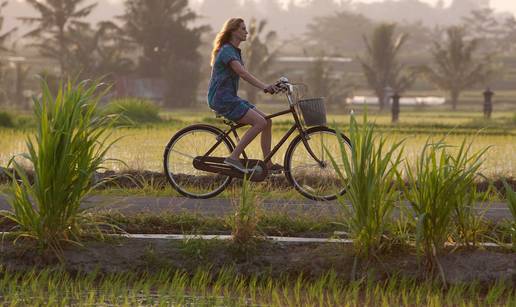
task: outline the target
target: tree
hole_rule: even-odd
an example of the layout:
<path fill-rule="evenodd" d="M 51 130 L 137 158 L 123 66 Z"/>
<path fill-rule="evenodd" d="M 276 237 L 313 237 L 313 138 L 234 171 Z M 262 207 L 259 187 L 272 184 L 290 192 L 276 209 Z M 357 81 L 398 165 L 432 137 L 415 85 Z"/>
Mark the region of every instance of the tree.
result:
<path fill-rule="evenodd" d="M 75 25 L 69 28 L 70 54 L 71 63 L 70 70 L 76 75 L 80 74 L 87 78 L 109 77 L 116 75 L 129 73 L 132 69 L 133 64 L 132 61 L 123 55 L 129 51 L 129 44 L 120 34 L 120 28 L 111 22 L 100 22 L 95 29 L 88 25 Z"/>
<path fill-rule="evenodd" d="M 364 33 L 368 33 L 374 28 L 374 23 L 370 20 L 362 15 L 357 14 L 345 11 L 342 11 L 328 16 L 316 17 L 312 23 L 308 24 L 306 36 L 307 42 L 313 49 L 320 49 L 315 52 L 323 51 L 330 54 L 355 54 L 363 48 L 362 41 L 362 37 Z"/>
<path fill-rule="evenodd" d="M 474 10 L 469 13 L 471 14 L 463 18 L 463 25 L 465 33 L 472 38 L 476 38 L 478 41 L 478 48 L 488 53 L 493 53 L 502 51 L 508 47 L 505 40 L 507 33 L 507 28 L 495 14 L 493 10 L 489 8 Z"/>
<path fill-rule="evenodd" d="M 0 51 L 8 51 L 8 49 L 5 45 L 7 41 L 17 29 L 18 28 L 14 28 L 2 34 L 0 34 Z M 0 1 L 0 32 L 3 31 L 4 19 L 4 15 L 3 17 L 2 11 L 8 4 L 7 0 L 3 1 Z"/>
<path fill-rule="evenodd" d="M 200 77 L 200 56 L 197 49 L 201 44 L 200 36 L 208 28 L 204 26 L 189 28 L 189 24 L 197 20 L 198 15 L 189 9 L 187 0 L 125 0 L 125 14 L 119 18 L 124 22 L 123 29 L 125 35 L 140 48 L 141 54 L 138 63 L 138 71 L 142 76 L 150 78 L 161 78 L 166 80 L 168 85 L 167 101 L 170 105 L 183 106 L 188 106 L 195 100 Z"/>
<path fill-rule="evenodd" d="M 2 95 L 4 99 L 7 97 L 8 87 L 6 78 L 8 74 L 7 69 L 3 67 L 3 63 L 0 62 L 0 85 L 1 83 L 0 95 Z M 9 48 L 5 46 L 7 42 L 12 35 L 17 29 L 13 28 L 14 29 L 9 30 L 4 33 L 0 34 L 0 52 L 5 52 L 9 51 Z M 8 1 L 0 1 L 0 33 L 3 32 L 4 18 L 2 11 L 8 4 Z"/>
<path fill-rule="evenodd" d="M 335 81 L 331 78 L 332 70 L 327 64 L 323 55 L 321 55 L 311 66 L 307 74 L 307 81 L 311 92 L 314 97 L 327 97 L 331 96 L 330 90 L 332 91 Z"/>
<path fill-rule="evenodd" d="M 346 97 L 350 96 L 354 86 L 345 76 L 341 75 L 340 78 L 334 74 L 334 72 L 328 62 L 323 52 L 312 64 L 307 72 L 307 81 L 312 97 L 326 97 L 328 104 L 333 104 L 344 101 Z"/>
<path fill-rule="evenodd" d="M 121 34 L 121 29 L 117 27 L 112 23 L 108 22 L 104 22 L 99 25 L 95 35 L 98 37 L 96 52 L 97 56 L 96 68 L 97 74 L 104 75 L 111 74 L 115 75 L 120 74 L 127 74 L 133 71 L 133 61 L 125 55 L 130 52 L 130 43 Z"/>
<path fill-rule="evenodd" d="M 491 57 L 487 55 L 480 59 L 475 58 L 474 55 L 478 48 L 478 39 L 466 40 L 464 28 L 455 26 L 447 29 L 447 38 L 446 42 L 434 41 L 434 49 L 432 53 L 434 61 L 434 66 L 423 66 L 419 69 L 427 78 L 430 82 L 436 85 L 440 89 L 448 92 L 450 96 L 453 110 L 456 110 L 457 105 L 460 94 L 463 90 L 485 81 L 489 78 L 494 71 L 491 66 Z"/>
<path fill-rule="evenodd" d="M 397 24 L 397 29 L 400 33 L 404 33 L 410 38 L 405 43 L 404 50 L 407 54 L 409 52 L 413 54 L 421 55 L 421 53 L 425 53 L 431 50 L 432 46 L 432 39 L 435 34 L 436 28 L 430 28 L 426 26 L 420 22 L 416 22 L 408 23 Z"/>
<path fill-rule="evenodd" d="M 86 24 L 80 20 L 88 16 L 92 11 L 96 7 L 97 3 L 90 4 L 82 6 L 86 0 L 25 0 L 28 4 L 38 11 L 40 16 L 36 17 L 21 17 L 20 20 L 31 25 L 36 25 L 36 27 L 24 36 L 37 39 L 40 42 L 35 45 L 39 47 L 41 56 L 56 59 L 59 63 L 62 77 L 68 74 L 69 50 L 69 41 L 67 38 L 67 32 L 70 26 Z"/>
<path fill-rule="evenodd" d="M 399 63 L 397 58 L 401 49 L 405 43 L 408 36 L 405 34 L 400 34 L 395 39 L 395 33 L 396 25 L 383 23 L 375 28 L 370 38 L 363 37 L 366 47 L 366 58 L 359 58 L 364 74 L 369 85 L 374 91 L 379 100 L 380 109 L 384 109 L 385 105 L 385 91 L 386 87 L 390 87 L 396 92 L 400 94 L 413 84 L 415 73 L 413 72 L 407 73 L 404 65 Z"/>
<path fill-rule="evenodd" d="M 249 25 L 249 34 L 246 46 L 243 52 L 245 56 L 243 56 L 247 69 L 253 73 L 263 78 L 268 79 L 273 77 L 270 71 L 271 66 L 275 59 L 279 50 L 279 46 L 271 50 L 277 37 L 276 31 L 268 31 L 264 38 L 261 38 L 267 23 L 265 20 L 258 21 L 256 19 L 252 19 Z M 256 98 L 258 93 L 258 89 L 250 84 L 246 83 L 243 86 L 247 93 L 247 97 L 249 101 L 256 102 Z"/>
<path fill-rule="evenodd" d="M 75 77 L 80 74 L 82 78 L 91 76 L 91 74 L 94 70 L 95 64 L 95 53 L 98 43 L 98 36 L 88 23 L 87 25 L 74 25 L 69 28 L 67 35 L 69 48 L 68 49 L 68 54 L 67 61 L 69 64 L 67 71 Z"/>
<path fill-rule="evenodd" d="M 503 39 L 507 46 L 507 51 L 512 53 L 515 49 L 516 45 L 516 18 L 513 16 L 509 16 L 511 17 L 506 18 L 504 22 L 504 28 L 506 29 L 506 33 Z"/>

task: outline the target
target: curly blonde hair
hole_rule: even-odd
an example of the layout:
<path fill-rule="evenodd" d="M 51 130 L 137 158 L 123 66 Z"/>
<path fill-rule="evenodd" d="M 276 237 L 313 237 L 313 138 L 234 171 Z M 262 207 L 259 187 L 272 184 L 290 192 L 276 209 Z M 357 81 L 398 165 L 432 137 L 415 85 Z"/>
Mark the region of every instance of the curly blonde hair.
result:
<path fill-rule="evenodd" d="M 217 35 L 213 43 L 213 48 L 212 52 L 210 65 L 213 66 L 217 55 L 222 46 L 230 41 L 232 32 L 238 30 L 241 24 L 245 21 L 241 18 L 231 18 L 226 21 L 223 26 L 221 30 Z"/>

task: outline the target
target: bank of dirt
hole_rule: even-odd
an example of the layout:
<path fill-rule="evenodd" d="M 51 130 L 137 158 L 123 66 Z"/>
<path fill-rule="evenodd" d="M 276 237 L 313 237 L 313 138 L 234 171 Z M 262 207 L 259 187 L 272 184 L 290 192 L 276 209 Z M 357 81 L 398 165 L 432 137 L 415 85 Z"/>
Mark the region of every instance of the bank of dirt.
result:
<path fill-rule="evenodd" d="M 70 273 L 98 271 L 102 273 L 129 272 L 140 272 L 156 273 L 165 269 L 186 271 L 193 274 L 200 267 L 210 268 L 215 272 L 221 268 L 230 266 L 235 268 L 236 272 L 246 275 L 269 275 L 276 277 L 288 275 L 295 277 L 301 274 L 306 277 L 320 277 L 332 269 L 343 280 L 350 280 L 354 258 L 352 245 L 338 243 L 292 243 L 261 241 L 252 244 L 243 249 L 228 241 L 212 240 L 194 240 L 180 241 L 160 239 L 133 239 L 125 238 L 106 241 L 86 241 L 83 247 L 67 246 L 63 251 L 63 266 Z M 516 285 L 516 253 L 498 249 L 488 250 L 450 250 L 439 257 L 448 282 L 452 284 L 466 283 L 478 281 L 488 285 L 502 280 Z M 416 253 L 407 246 L 382 255 L 376 260 L 360 264 L 362 275 L 367 271 L 372 278 L 380 280 L 396 275 L 425 280 L 427 276 L 424 269 L 419 264 Z M 60 267 L 60 262 L 50 253 L 44 254 L 38 253 L 26 243 L 13 244 L 7 239 L 2 242 L 1 263 L 4 269 L 12 271 L 21 271 Z"/>

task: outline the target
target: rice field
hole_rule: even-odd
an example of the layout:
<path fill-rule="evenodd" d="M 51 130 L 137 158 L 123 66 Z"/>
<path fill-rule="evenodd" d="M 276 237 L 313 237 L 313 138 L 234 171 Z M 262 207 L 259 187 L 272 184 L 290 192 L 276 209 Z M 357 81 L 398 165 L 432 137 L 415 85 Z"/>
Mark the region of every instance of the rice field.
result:
<path fill-rule="evenodd" d="M 103 275 L 96 272 L 84 273 L 74 276 L 62 271 L 49 271 L 18 273 L 2 272 L 0 283 L 2 290 L 0 300 L 4 306 L 63 306 L 67 305 L 88 306 L 496 306 L 514 306 L 516 294 L 510 284 L 500 282 L 486 288 L 477 283 L 453 285 L 446 289 L 438 283 L 430 281 L 418 282 L 412 280 L 393 277 L 383 282 L 358 282 L 344 283 L 333 271 L 313 281 L 301 276 L 291 281 L 288 277 L 274 279 L 266 277 L 262 278 L 241 276 L 229 268 L 214 274 L 208 270 L 200 269 L 192 276 L 181 272 L 161 271 L 156 274 L 140 276 L 134 273 L 112 273 Z"/>
<path fill-rule="evenodd" d="M 380 130 L 392 142 L 405 139 L 405 156 L 409 164 L 417 158 L 428 137 L 438 140 L 446 136 L 446 142 L 451 145 L 460 145 L 465 138 L 473 142 L 473 150 L 478 150 L 490 146 L 481 172 L 491 178 L 501 176 L 514 176 L 516 164 L 516 128 L 509 126 L 500 131 L 487 128 L 483 131 L 478 128 L 463 128 L 480 116 L 478 113 L 457 112 L 428 112 L 424 113 L 410 113 L 402 115 L 401 122 L 390 131 L 390 115 L 370 116 L 370 120 L 375 122 L 385 128 Z M 118 159 L 124 161 L 126 165 L 116 162 L 109 163 L 107 167 L 116 171 L 128 169 L 162 172 L 162 160 L 164 148 L 170 138 L 180 129 L 190 124 L 209 121 L 213 123 L 213 117 L 210 113 L 200 114 L 185 113 L 184 115 L 175 113 L 172 118 L 181 119 L 180 123 L 143 126 L 132 128 L 119 128 L 113 131 L 112 138 L 122 138 L 108 153 L 109 158 Z M 6 166 L 9 160 L 15 155 L 26 152 L 25 137 L 32 132 L 27 130 L 0 129 L 0 166 Z M 273 145 L 280 140 L 288 128 L 288 116 L 277 118 L 273 133 Z M 349 115 L 328 116 L 329 125 L 340 127 L 346 132 Z M 249 146 L 246 151 L 251 158 L 262 159 L 260 143 L 258 137 Z M 501 112 L 494 114 L 493 122 L 496 126 L 509 120 L 512 113 Z M 281 163 L 289 143 L 285 143 L 275 156 L 274 162 Z"/>
<path fill-rule="evenodd" d="M 455 306 L 504 305 L 513 306 L 515 302 L 515 292 L 509 280 L 490 284 L 470 283 L 445 286 L 433 279 L 415 280 L 403 277 L 391 276 L 384 280 L 374 282 L 363 279 L 359 282 L 349 282 L 333 271 L 315 276 L 270 276 L 264 273 L 259 275 L 241 275 L 231 268 L 224 268 L 216 272 L 197 266 L 197 271 L 182 272 L 180 267 L 162 267 L 150 248 L 143 260 L 153 267 L 153 272 L 135 273 L 139 271 L 102 273 L 98 271 L 68 273 L 57 268 L 32 271 L 10 272 L 0 265 L 0 302 L 4 305 L 14 306 L 35 305 L 121 305 L 125 306 L 148 305 L 202 305 L 333 306 L 386 306 L 390 305 L 417 306 L 423 305 L 434 306 L 448 305 Z M 435 113 L 405 115 L 401 124 L 391 126 L 387 115 L 369 117 L 381 127 L 377 130 L 392 143 L 405 140 L 404 156 L 410 166 L 418 157 L 428 138 L 437 141 L 445 137 L 448 144 L 459 146 L 466 138 L 472 142 L 474 151 L 491 146 L 481 170 L 487 177 L 514 176 L 516 135 L 511 112 L 496 114 L 492 122 L 486 122 L 486 131 L 478 131 L 482 124 L 477 115 L 466 113 Z M 214 122 L 210 114 L 169 114 L 175 121 L 131 128 L 115 128 L 110 138 L 121 140 L 108 151 L 108 157 L 126 162 L 108 162 L 105 167 L 117 171 L 128 169 L 161 171 L 163 150 L 169 139 L 180 129 L 195 122 Z M 0 166 L 6 166 L 12 157 L 25 152 L 25 139 L 32 134 L 32 130 L 0 129 Z M 273 144 L 277 142 L 286 131 L 288 123 L 281 118 L 273 129 Z M 349 117 L 345 115 L 329 117 L 330 126 L 340 127 L 346 133 Z M 251 158 L 261 158 L 260 142 L 256 139 L 247 150 Z M 281 163 L 287 146 L 279 151 L 275 162 Z M 242 215 L 243 220 L 254 214 L 249 206 Z M 54 130 L 46 130 L 46 137 L 57 135 Z M 255 226 L 259 221 L 252 221 L 253 225 L 244 225 L 245 230 Z M 242 204 L 249 195 L 242 193 Z M 65 157 L 74 156 L 65 153 Z M 68 131 L 67 136 L 74 134 Z"/>

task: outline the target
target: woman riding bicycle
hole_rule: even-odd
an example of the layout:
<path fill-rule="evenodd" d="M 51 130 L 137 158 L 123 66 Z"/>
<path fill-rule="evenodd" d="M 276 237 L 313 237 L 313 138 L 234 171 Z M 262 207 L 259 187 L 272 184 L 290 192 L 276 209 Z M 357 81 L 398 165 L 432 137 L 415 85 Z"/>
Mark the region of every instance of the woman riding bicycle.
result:
<path fill-rule="evenodd" d="M 246 41 L 248 33 L 243 18 L 233 18 L 226 21 L 214 40 L 211 61 L 212 70 L 208 94 L 208 104 L 210 108 L 227 119 L 237 123 L 251 125 L 250 129 L 246 132 L 229 157 L 224 160 L 225 164 L 233 167 L 244 173 L 251 172 L 241 162 L 239 158 L 245 147 L 261 132 L 261 146 L 264 158 L 271 152 L 272 124 L 271 119 L 265 119 L 266 115 L 250 103 L 237 95 L 240 77 L 254 86 L 269 93 L 274 94 L 280 90 L 275 84 L 267 85 L 248 72 L 244 66 L 239 47 L 242 41 Z M 282 170 L 282 166 L 269 162 L 267 166 L 270 172 L 277 172 Z"/>
<path fill-rule="evenodd" d="M 338 171 L 333 166 L 334 161 L 343 161 L 343 154 L 348 155 L 350 144 L 349 140 L 344 134 L 339 139 L 336 131 L 326 126 L 326 115 L 323 98 L 299 99 L 298 84 L 291 82 L 285 77 L 280 78 L 274 85 L 267 85 L 255 77 L 245 69 L 239 47 L 241 42 L 246 40 L 248 33 L 243 19 L 230 19 L 225 24 L 215 40 L 211 61 L 212 71 L 207 100 L 210 107 L 220 115 L 237 124 L 231 124 L 223 129 L 209 124 L 193 124 L 183 128 L 174 134 L 166 146 L 164 153 L 164 171 L 170 184 L 182 195 L 193 198 L 207 199 L 218 195 L 228 187 L 233 178 L 247 178 L 254 182 L 264 182 L 270 173 L 277 173 L 284 170 L 284 174 L 289 184 L 307 198 L 319 201 L 334 200 L 345 193 L 346 183 Z M 289 108 L 267 116 L 252 104 L 237 95 L 240 77 L 256 87 L 272 94 L 280 92 L 284 93 Z M 271 119 L 288 114 L 293 118 L 292 125 L 271 151 Z M 261 144 L 264 160 L 250 159 L 243 149 L 261 132 Z M 290 143 L 284 154 L 282 166 L 270 162 L 286 142 Z M 240 140 L 236 130 L 247 125 L 252 126 Z M 331 152 L 335 160 L 329 159 Z M 240 155 L 245 156 L 243 160 L 239 159 Z M 238 143 L 235 147 L 235 139 Z"/>

